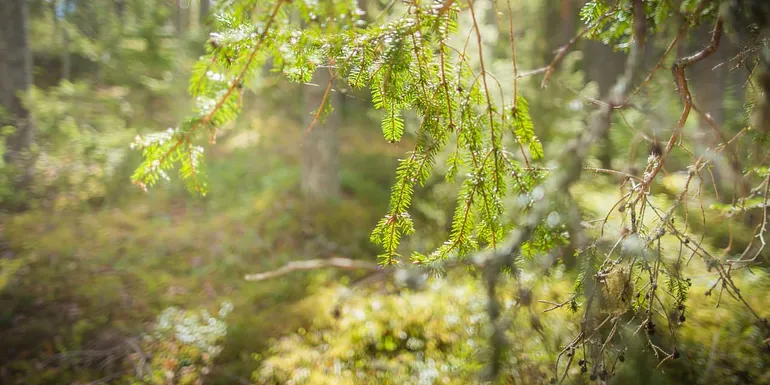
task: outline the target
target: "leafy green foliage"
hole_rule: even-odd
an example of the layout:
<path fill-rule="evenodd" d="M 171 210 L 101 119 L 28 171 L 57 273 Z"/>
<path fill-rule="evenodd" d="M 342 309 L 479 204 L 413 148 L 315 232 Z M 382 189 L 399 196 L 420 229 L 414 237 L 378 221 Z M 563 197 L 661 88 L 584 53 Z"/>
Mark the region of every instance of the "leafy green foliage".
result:
<path fill-rule="evenodd" d="M 117 178 L 124 177 L 121 167 L 130 155 L 124 144 L 135 134 L 136 129 L 130 125 L 133 111 L 125 87 L 103 87 L 95 89 L 85 82 L 63 81 L 56 86 L 45 89 L 34 87 L 28 92 L 23 101 L 34 117 L 36 129 L 36 142 L 33 152 L 37 159 L 31 172 L 36 182 L 24 198 L 33 206 L 42 205 L 58 209 L 77 207 L 86 203 L 97 203 L 109 196 Z M 7 184 L 0 191 L 0 202 L 10 202 L 17 198 L 9 191 L 3 191 Z M 5 178 L 7 170 L 0 164 L 0 178 Z M 2 130 L 7 132 L 15 128 L 6 125 Z"/>

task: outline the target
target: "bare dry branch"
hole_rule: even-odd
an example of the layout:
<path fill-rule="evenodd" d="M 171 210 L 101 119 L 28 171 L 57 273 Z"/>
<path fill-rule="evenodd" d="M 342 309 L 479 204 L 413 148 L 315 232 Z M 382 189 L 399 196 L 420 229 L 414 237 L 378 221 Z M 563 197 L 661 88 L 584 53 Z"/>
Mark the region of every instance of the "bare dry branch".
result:
<path fill-rule="evenodd" d="M 293 261 L 278 269 L 262 273 L 249 274 L 244 277 L 246 281 L 261 281 L 283 276 L 298 271 L 303 271 L 314 270 L 331 267 L 346 270 L 364 270 L 375 271 L 379 269 L 378 265 L 374 263 L 345 258 L 335 257 L 327 259 L 318 259 L 299 261 Z"/>
<path fill-rule="evenodd" d="M 716 24 L 711 41 L 708 45 L 695 54 L 678 59 L 672 67 L 672 72 L 674 76 L 674 80 L 684 104 L 683 109 L 674 131 L 662 152 L 657 162 L 645 176 L 644 180 L 639 187 L 639 193 L 633 203 L 635 205 L 645 196 L 644 193 L 662 168 L 666 158 L 676 144 L 688 118 L 693 105 L 692 98 L 685 75 L 685 69 L 689 66 L 709 56 L 717 49 L 720 42 L 723 30 L 723 20 L 719 18 Z"/>

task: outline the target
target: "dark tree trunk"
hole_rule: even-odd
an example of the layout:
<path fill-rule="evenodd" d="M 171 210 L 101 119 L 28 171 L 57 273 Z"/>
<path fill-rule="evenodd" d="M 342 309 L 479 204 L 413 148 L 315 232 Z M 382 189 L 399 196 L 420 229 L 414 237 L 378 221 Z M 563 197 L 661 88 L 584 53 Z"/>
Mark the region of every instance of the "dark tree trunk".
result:
<path fill-rule="evenodd" d="M 126 7 L 125 0 L 115 0 L 115 8 L 116 14 L 118 18 L 118 40 L 122 40 L 123 35 L 124 31 L 125 17 Z"/>
<path fill-rule="evenodd" d="M 51 3 L 51 7 L 53 12 L 55 36 L 61 36 L 62 51 L 61 56 L 61 71 L 60 75 L 61 79 L 69 80 L 71 75 L 71 56 L 69 48 L 69 37 L 67 27 L 63 22 L 66 20 L 66 13 L 69 8 L 69 0 L 58 0 Z M 58 9 L 60 4 L 62 5 L 63 13 Z"/>
<path fill-rule="evenodd" d="M 536 18 L 539 22 L 535 29 L 532 33 L 536 35 L 535 50 L 536 54 L 544 65 L 551 63 L 561 48 L 565 46 L 575 34 L 576 27 L 579 22 L 576 10 L 578 5 L 577 0 L 551 0 L 542 2 L 537 7 L 537 13 L 530 16 Z M 533 103 L 532 112 L 536 133 L 540 137 L 551 137 L 554 124 L 554 113 L 546 107 L 549 103 Z M 549 86 L 545 92 L 544 97 L 548 98 L 563 91 L 557 86 Z M 559 71 L 560 65 L 557 65 L 554 75 Z M 538 80 L 543 78 L 539 75 Z M 509 47 L 505 50 L 509 52 Z"/>
<path fill-rule="evenodd" d="M 6 122 L 12 125 L 17 129 L 6 140 L 4 159 L 7 164 L 16 170 L 19 177 L 16 182 L 17 186 L 22 187 L 26 185 L 31 173 L 31 156 L 29 150 L 33 140 L 33 126 L 29 112 L 22 104 L 19 94 L 26 91 L 32 83 L 32 62 L 28 43 L 27 16 L 27 5 L 26 0 L 1 0 L 0 5 L 0 105 L 10 116 L 6 118 Z"/>
<path fill-rule="evenodd" d="M 586 41 L 584 47 L 584 63 L 586 80 L 595 82 L 599 85 L 600 97 L 603 101 L 609 94 L 612 86 L 616 80 L 624 70 L 625 62 L 625 55 L 621 53 L 616 52 L 610 47 L 600 42 L 592 41 Z M 601 163 L 601 167 L 607 169 L 612 169 L 613 149 L 613 144 L 609 132 L 601 139 L 598 157 Z"/>
<path fill-rule="evenodd" d="M 70 80 L 71 76 L 71 54 L 69 46 L 70 40 L 66 24 L 62 29 L 61 27 L 62 39 L 62 74 L 62 78 L 66 80 Z"/>
<path fill-rule="evenodd" d="M 688 78 L 690 89 L 693 95 L 694 101 L 700 110 L 711 117 L 712 123 L 702 114 L 692 111 L 693 119 L 697 118 L 698 124 L 696 140 L 700 147 L 699 151 L 704 151 L 709 148 L 713 149 L 729 140 L 735 133 L 727 132 L 724 123 L 726 121 L 724 101 L 728 95 L 726 91 L 730 85 L 732 79 L 729 72 L 730 59 L 738 53 L 739 49 L 732 44 L 729 39 L 722 38 L 718 48 L 713 54 L 699 62 L 695 63 L 688 71 Z M 742 167 L 739 155 L 731 148 L 723 150 L 714 160 L 715 167 L 711 171 L 717 188 L 722 202 L 730 202 L 735 197 L 747 196 L 749 188 L 742 176 Z M 697 29 L 692 43 L 688 47 L 690 52 L 695 52 L 709 44 L 712 34 L 713 26 L 705 26 Z M 738 89 L 743 85 L 739 83 L 732 86 Z M 711 125 L 716 124 L 716 128 Z"/>
<path fill-rule="evenodd" d="M 320 118 L 308 133 L 304 135 L 302 146 L 302 175 L 301 186 L 304 196 L 311 202 L 333 199 L 339 197 L 340 189 L 338 153 L 339 142 L 337 132 L 340 121 L 340 112 L 335 110 L 323 122 Z M 305 116 L 303 129 L 309 128 L 315 118 L 313 113 L 321 104 L 331 76 L 327 68 L 319 68 L 314 75 L 312 82 L 315 86 L 308 85 L 304 86 Z M 330 102 L 334 108 L 340 108 L 338 93 L 329 91 L 327 103 Z"/>
<path fill-rule="evenodd" d="M 183 32 L 183 15 L 182 0 L 176 0 L 175 5 L 175 14 L 174 25 L 178 36 L 181 36 Z"/>
<path fill-rule="evenodd" d="M 568 42 L 574 36 L 576 29 L 576 23 L 579 21 L 576 16 L 580 6 L 575 0 L 560 0 L 560 22 L 562 31 L 561 32 L 561 39 L 563 43 Z"/>
<path fill-rule="evenodd" d="M 201 28 L 203 28 L 206 24 L 210 10 L 210 0 L 200 0 L 199 15 L 199 23 Z"/>

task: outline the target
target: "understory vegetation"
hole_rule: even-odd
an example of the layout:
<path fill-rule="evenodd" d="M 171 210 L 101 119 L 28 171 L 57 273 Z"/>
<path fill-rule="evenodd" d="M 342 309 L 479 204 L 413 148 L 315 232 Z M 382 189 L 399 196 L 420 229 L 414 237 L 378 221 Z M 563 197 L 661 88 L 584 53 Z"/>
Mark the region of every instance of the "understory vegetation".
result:
<path fill-rule="evenodd" d="M 770 384 L 770 249 L 766 248 L 770 178 L 770 47 L 770 6 L 761 0 L 607 1 L 411 0 L 250 0 L 157 2 L 146 0 L 10 0 L 0 14 L 24 10 L 26 48 L 14 45 L 13 16 L 0 15 L 2 46 L 28 50 L 30 83 L 16 93 L 12 76 L 0 76 L 0 139 L 4 148 L 0 181 L 0 383 L 17 384 L 568 384 Z M 14 60 L 0 56 L 0 71 L 17 74 Z"/>

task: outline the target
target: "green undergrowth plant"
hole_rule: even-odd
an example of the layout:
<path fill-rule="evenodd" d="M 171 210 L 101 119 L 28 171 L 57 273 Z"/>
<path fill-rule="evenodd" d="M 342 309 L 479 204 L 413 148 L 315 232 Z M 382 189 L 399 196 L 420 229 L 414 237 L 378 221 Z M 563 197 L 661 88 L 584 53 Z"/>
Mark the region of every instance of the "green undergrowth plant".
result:
<path fill-rule="evenodd" d="M 397 285 L 351 290 L 345 287 L 330 287 L 308 300 L 331 303 L 329 307 L 314 320 L 313 324 L 289 336 L 278 339 L 264 357 L 257 357 L 261 362 L 260 369 L 253 374 L 257 384 L 356 384 L 364 382 L 374 384 L 465 384 L 478 382 L 478 372 L 483 369 L 486 357 L 483 345 L 489 334 L 483 287 L 473 278 L 454 275 L 448 279 L 429 279 L 423 289 L 411 290 Z M 519 327 L 511 331 L 513 345 L 509 365 L 516 368 L 507 380 L 535 384 L 546 378 L 558 337 L 567 335 L 565 319 L 542 319 L 532 311 L 514 289 L 500 292 L 505 299 L 504 313 Z M 534 322 L 543 330 L 556 332 L 546 337 L 528 326 Z M 569 288 L 562 283 L 560 289 Z"/>
<path fill-rule="evenodd" d="M 129 126 L 133 112 L 127 89 L 120 87 L 106 87 L 94 90 L 88 83 L 64 81 L 58 85 L 47 89 L 33 88 L 25 101 L 33 113 L 37 129 L 35 183 L 33 197 L 43 204 L 56 210 L 73 208 L 84 202 L 92 202 L 98 205 L 107 198 L 118 178 L 126 176 L 119 174 L 130 153 L 124 143 L 135 135 L 136 128 Z"/>
<path fill-rule="evenodd" d="M 173 385 L 193 385 L 202 384 L 204 376 L 210 373 L 216 358 L 222 350 L 221 342 L 227 332 L 226 317 L 232 311 L 233 305 L 225 301 L 215 316 L 205 310 L 197 311 L 187 311 L 172 307 L 166 309 L 160 314 L 152 327 L 152 331 L 141 338 L 138 350 L 129 357 L 136 373 L 129 376 L 129 381 L 134 384 Z"/>
<path fill-rule="evenodd" d="M 440 279 L 430 278 L 421 289 L 409 289 L 397 283 L 355 288 L 334 285 L 304 299 L 308 304 L 327 303 L 310 324 L 289 335 L 274 339 L 268 351 L 254 358 L 261 364 L 254 374 L 255 384 L 358 384 L 363 382 L 375 384 L 483 384 L 477 373 L 482 372 L 489 358 L 485 343 L 489 335 L 485 288 L 477 279 L 455 271 Z M 713 308 L 714 298 L 701 299 L 711 282 L 697 277 L 692 284 L 692 293 L 699 299 L 687 305 L 685 320 L 680 322 L 678 313 L 670 315 L 676 319 L 678 357 L 668 359 L 661 370 L 654 370 L 655 356 L 647 351 L 644 342 L 634 337 L 637 326 L 621 327 L 622 338 L 628 341 L 614 348 L 618 358 L 614 362 L 615 382 L 630 384 L 656 383 L 665 384 L 691 383 L 705 380 L 717 383 L 769 383 L 765 370 L 769 363 L 765 347 L 752 336 L 763 332 L 737 302 L 724 303 L 718 310 Z M 575 323 L 582 317 L 582 313 L 567 309 L 543 313 L 574 290 L 569 281 L 575 277 L 562 265 L 544 275 L 524 274 L 517 280 L 506 280 L 499 292 L 503 306 L 501 313 L 511 325 L 507 332 L 510 349 L 504 358 L 500 383 L 549 383 L 552 377 L 553 363 L 577 331 Z M 575 384 L 590 384 L 590 364 L 589 352 L 578 349 L 561 359 L 575 361 L 569 373 Z M 761 295 L 766 289 L 766 271 L 757 276 L 743 275 L 739 278 L 754 306 L 762 303 Z M 673 342 L 665 332 L 651 335 L 652 340 L 661 345 Z M 655 320 L 665 326 L 665 314 Z M 694 277 L 705 270 L 693 269 Z"/>
<path fill-rule="evenodd" d="M 330 210 L 317 212 L 310 217 L 296 189 L 298 175 L 290 159 L 277 148 L 270 132 L 282 126 L 272 121 L 268 127 L 259 127 L 260 141 L 247 147 L 226 149 L 227 140 L 221 140 L 220 153 L 210 159 L 214 193 L 204 199 L 187 199 L 183 186 L 175 181 L 155 189 L 140 200 L 127 199 L 96 210 L 35 208 L 0 220 L 3 231 L 0 252 L 11 252 L 16 256 L 0 266 L 0 280 L 7 279 L 0 294 L 0 335 L 5 342 L 0 361 L 6 377 L 0 377 L 0 382 L 35 384 L 89 382 L 117 374 L 115 368 L 100 366 L 106 358 L 128 373 L 120 378 L 131 379 L 137 372 L 126 354 L 134 350 L 124 342 L 140 337 L 165 308 L 207 308 L 214 314 L 221 299 L 230 299 L 235 307 L 227 319 L 227 333 L 221 340 L 222 351 L 210 363 L 205 384 L 232 384 L 233 378 L 248 378 L 257 365 L 249 354 L 267 349 L 270 339 L 307 325 L 317 312 L 317 304 L 298 309 L 296 302 L 340 274 L 334 271 L 304 274 L 258 286 L 241 279 L 246 273 L 276 268 L 289 261 L 309 255 L 372 255 L 377 251 L 368 241 L 369 231 L 360 221 L 376 222 L 375 204 L 361 196 L 342 201 Z M 377 184 L 378 192 L 386 188 L 387 170 L 362 165 L 347 169 L 351 185 L 362 179 Z M 158 343 L 139 347 L 169 354 L 180 345 Z M 82 362 L 84 351 L 113 352 Z M 235 180 L 244 181 L 238 189 L 224 189 Z M 162 372 L 163 363 L 158 360 L 149 366 Z M 265 162 L 265 153 L 274 154 Z"/>

